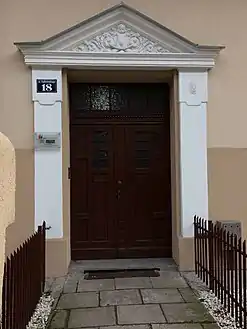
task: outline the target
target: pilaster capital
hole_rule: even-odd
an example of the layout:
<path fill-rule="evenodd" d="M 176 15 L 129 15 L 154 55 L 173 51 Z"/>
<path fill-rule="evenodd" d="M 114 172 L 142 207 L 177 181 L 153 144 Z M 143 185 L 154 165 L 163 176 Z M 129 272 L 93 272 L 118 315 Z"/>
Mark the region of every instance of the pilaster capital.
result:
<path fill-rule="evenodd" d="M 179 96 L 179 103 L 185 103 L 189 106 L 199 106 L 203 103 L 207 103 L 208 99 L 208 71 L 195 71 L 183 70 L 179 70 L 178 74 Z"/>

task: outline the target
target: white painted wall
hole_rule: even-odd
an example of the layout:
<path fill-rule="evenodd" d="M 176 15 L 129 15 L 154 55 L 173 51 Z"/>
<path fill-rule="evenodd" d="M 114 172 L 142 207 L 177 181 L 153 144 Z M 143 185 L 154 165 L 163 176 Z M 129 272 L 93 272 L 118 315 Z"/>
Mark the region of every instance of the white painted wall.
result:
<path fill-rule="evenodd" d="M 207 97 L 208 72 L 199 72 L 179 71 L 179 104 L 180 126 L 180 151 L 181 185 L 181 233 L 183 237 L 193 237 L 193 216 L 197 215 L 208 219 L 208 188 L 207 165 Z"/>
<path fill-rule="evenodd" d="M 51 226 L 51 229 L 47 231 L 47 238 L 61 238 L 63 235 L 63 211 L 62 186 L 62 140 L 61 142 L 61 147 L 52 149 L 35 149 L 35 226 L 40 225 L 45 219 L 47 226 Z M 32 69 L 32 86 L 34 106 L 34 132 L 49 133 L 62 133 L 62 108 L 61 104 L 62 100 L 62 79 L 60 70 L 38 70 Z M 36 92 L 36 79 L 57 79 L 57 93 L 48 93 L 40 94 Z"/>

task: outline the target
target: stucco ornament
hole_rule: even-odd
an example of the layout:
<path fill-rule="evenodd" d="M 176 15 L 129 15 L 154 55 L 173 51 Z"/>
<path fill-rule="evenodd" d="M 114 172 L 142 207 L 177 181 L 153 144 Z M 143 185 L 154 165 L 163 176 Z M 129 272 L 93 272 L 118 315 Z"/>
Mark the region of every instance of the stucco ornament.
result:
<path fill-rule="evenodd" d="M 196 95 L 197 91 L 197 88 L 195 83 L 194 82 L 190 82 L 189 87 L 190 92 L 192 95 Z"/>
<path fill-rule="evenodd" d="M 128 53 L 165 53 L 170 52 L 160 44 L 151 40 L 137 32 L 134 31 L 128 26 L 124 23 L 120 23 L 106 31 L 101 34 L 96 36 L 91 39 L 84 41 L 73 49 L 74 51 L 81 52 L 105 52 Z"/>

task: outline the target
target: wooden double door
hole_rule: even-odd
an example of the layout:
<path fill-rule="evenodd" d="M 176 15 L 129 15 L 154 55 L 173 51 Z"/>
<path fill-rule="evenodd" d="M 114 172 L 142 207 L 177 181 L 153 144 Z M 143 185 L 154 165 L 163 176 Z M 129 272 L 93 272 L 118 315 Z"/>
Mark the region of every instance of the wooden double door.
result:
<path fill-rule="evenodd" d="M 113 118 L 105 117 L 87 118 L 76 118 L 72 116 L 70 128 L 71 162 L 71 241 L 72 259 L 123 258 L 146 257 L 171 257 L 171 199 L 170 176 L 170 149 L 169 126 L 164 117 L 154 118 Z"/>

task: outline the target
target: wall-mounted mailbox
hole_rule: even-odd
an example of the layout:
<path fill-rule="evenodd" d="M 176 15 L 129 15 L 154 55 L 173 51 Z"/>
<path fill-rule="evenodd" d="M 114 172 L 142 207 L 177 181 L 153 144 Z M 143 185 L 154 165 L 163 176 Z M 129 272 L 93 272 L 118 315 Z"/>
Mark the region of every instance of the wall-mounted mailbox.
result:
<path fill-rule="evenodd" d="M 41 133 L 35 133 L 35 149 L 57 149 L 61 147 L 61 142 L 60 133 L 43 133 L 39 132 Z"/>

